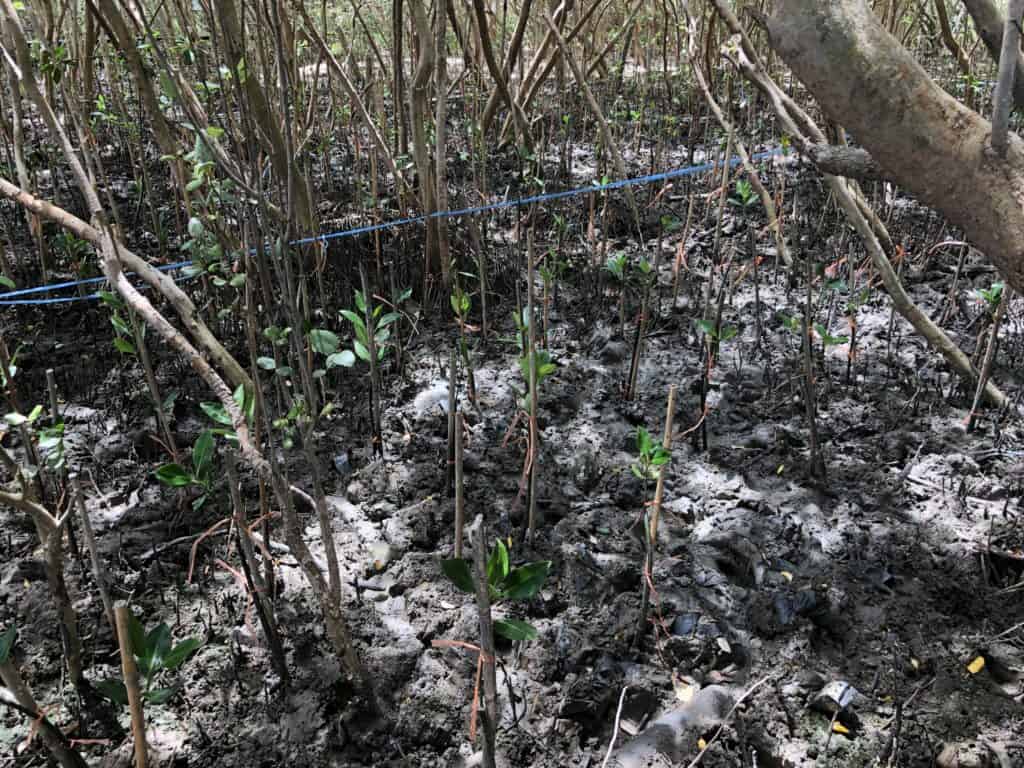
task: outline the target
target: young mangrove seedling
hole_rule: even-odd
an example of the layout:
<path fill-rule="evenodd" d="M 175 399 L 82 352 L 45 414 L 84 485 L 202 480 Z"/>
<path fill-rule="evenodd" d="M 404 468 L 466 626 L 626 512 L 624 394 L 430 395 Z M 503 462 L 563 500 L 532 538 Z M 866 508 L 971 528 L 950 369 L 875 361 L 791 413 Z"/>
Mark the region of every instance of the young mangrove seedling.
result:
<path fill-rule="evenodd" d="M 182 688 L 180 680 L 168 677 L 178 669 L 189 656 L 202 646 L 202 640 L 197 637 L 189 637 L 176 644 L 172 644 L 170 629 L 166 623 L 160 623 L 147 633 L 141 622 L 129 610 L 128 627 L 128 640 L 139 671 L 146 680 L 141 692 L 143 699 L 150 704 L 164 704 Z M 97 687 L 101 694 L 119 706 L 128 705 L 127 693 L 123 680 L 115 677 L 98 682 Z M 167 683 L 161 687 L 152 687 L 159 683 Z"/>
<path fill-rule="evenodd" d="M 671 459 L 670 449 L 672 408 L 674 407 L 674 392 L 670 394 L 665 434 L 662 443 L 656 444 L 648 431 L 642 427 L 638 427 L 636 437 L 637 458 L 631 466 L 632 474 L 643 481 L 643 508 L 642 519 L 643 525 L 644 563 L 642 569 L 642 593 L 640 619 L 633 644 L 638 643 L 643 631 L 646 626 L 652 586 L 657 519 L 663 488 L 662 471 Z M 655 499 L 650 498 L 649 485 L 652 481 L 658 483 Z"/>
<path fill-rule="evenodd" d="M 213 430 L 208 429 L 203 431 L 197 439 L 192 452 L 192 466 L 190 470 L 180 464 L 172 462 L 160 466 L 155 473 L 158 480 L 165 485 L 174 488 L 181 488 L 194 485 L 201 490 L 201 495 L 192 502 L 192 510 L 198 510 L 208 501 L 213 489 L 214 475 L 213 468 L 215 451 Z"/>
<path fill-rule="evenodd" d="M 495 544 L 487 562 L 486 572 L 491 603 L 496 604 L 502 601 L 528 600 L 538 593 L 550 570 L 551 561 L 538 561 L 511 568 L 508 548 L 499 538 Z M 453 558 L 441 561 L 442 572 L 460 590 L 469 594 L 476 594 L 476 584 L 473 574 L 472 564 L 469 560 Z M 529 640 L 537 638 L 537 629 L 527 622 L 516 619 L 501 619 L 493 621 L 495 633 L 514 641 Z"/>
<path fill-rule="evenodd" d="M 760 198 L 750 182 L 745 179 L 739 179 L 735 182 L 734 189 L 734 195 L 727 200 L 729 204 L 742 209 L 747 210 L 760 204 Z"/>
<path fill-rule="evenodd" d="M 472 307 L 472 300 L 470 295 L 463 291 L 458 281 L 458 273 L 456 273 L 456 279 L 450 298 L 450 305 L 454 313 L 459 330 L 459 351 L 466 374 L 468 395 L 471 403 L 476 407 L 477 402 L 474 371 L 470 355 L 467 336 L 467 331 L 472 329 L 467 323 L 469 313 Z"/>

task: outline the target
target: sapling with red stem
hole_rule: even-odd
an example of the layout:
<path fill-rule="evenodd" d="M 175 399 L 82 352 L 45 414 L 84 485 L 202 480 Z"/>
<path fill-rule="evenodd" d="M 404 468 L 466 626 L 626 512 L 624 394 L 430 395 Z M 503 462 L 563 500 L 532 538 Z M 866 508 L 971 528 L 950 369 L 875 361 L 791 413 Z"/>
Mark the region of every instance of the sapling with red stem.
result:
<path fill-rule="evenodd" d="M 492 620 L 492 607 L 503 601 L 529 600 L 538 593 L 550 570 L 551 561 L 539 561 L 515 567 L 511 565 L 508 548 L 498 539 L 488 558 L 486 551 L 483 516 L 478 513 L 469 531 L 473 552 L 473 562 L 458 558 L 441 560 L 442 573 L 460 590 L 476 597 L 479 616 L 480 636 L 479 647 L 458 641 L 434 641 L 435 646 L 462 646 L 476 651 L 478 655 L 477 682 L 474 694 L 471 732 L 475 732 L 475 725 L 480 682 L 482 676 L 484 695 L 483 725 L 484 737 L 484 765 L 494 765 L 494 735 L 498 724 L 497 692 L 495 672 L 496 660 L 494 637 L 495 633 L 513 641 L 527 641 L 537 638 L 537 628 L 525 621 L 511 618 Z"/>
<path fill-rule="evenodd" d="M 647 623 L 657 530 L 663 486 L 663 469 L 670 462 L 671 430 L 675 393 L 674 385 L 670 391 L 665 431 L 661 445 L 656 444 L 647 430 L 641 426 L 637 428 L 636 439 L 637 459 L 631 466 L 632 473 L 643 482 L 643 508 L 642 515 L 643 527 L 644 563 L 642 569 L 642 597 L 639 623 L 634 640 L 634 646 L 638 643 Z M 650 481 L 657 481 L 655 497 L 651 500 L 648 495 Z"/>

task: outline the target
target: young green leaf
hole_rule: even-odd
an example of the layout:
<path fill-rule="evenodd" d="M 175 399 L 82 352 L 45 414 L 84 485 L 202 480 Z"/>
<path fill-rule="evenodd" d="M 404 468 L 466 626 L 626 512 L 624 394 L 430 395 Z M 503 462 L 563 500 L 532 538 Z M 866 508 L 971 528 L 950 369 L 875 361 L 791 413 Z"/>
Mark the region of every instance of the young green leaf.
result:
<path fill-rule="evenodd" d="M 17 631 L 15 625 L 11 624 L 0 637 L 0 664 L 4 664 L 8 660 L 16 638 Z"/>
<path fill-rule="evenodd" d="M 459 589 L 464 592 L 472 594 L 475 592 L 474 582 L 469 562 L 463 559 L 446 559 L 441 561 L 441 569 L 445 576 Z"/>
<path fill-rule="evenodd" d="M 136 354 L 136 350 L 133 344 L 132 344 L 122 337 L 116 336 L 113 343 L 116 349 L 123 354 L 134 355 Z"/>
<path fill-rule="evenodd" d="M 509 574 L 509 557 L 507 549 L 502 541 L 498 539 L 487 564 L 487 575 L 488 583 L 495 586 L 499 585 Z"/>
<path fill-rule="evenodd" d="M 328 356 L 336 352 L 339 346 L 339 340 L 336 334 L 328 330 L 320 329 L 314 329 L 309 332 L 310 345 L 318 353 Z"/>
<path fill-rule="evenodd" d="M 335 367 L 351 367 L 355 364 L 356 360 L 354 353 L 350 350 L 343 350 L 328 356 L 325 367 L 329 370 Z"/>
<path fill-rule="evenodd" d="M 353 346 L 357 356 L 365 362 L 370 362 L 370 355 L 365 343 L 357 339 L 353 341 Z"/>
<path fill-rule="evenodd" d="M 257 358 L 256 363 L 259 368 L 269 371 L 273 371 L 276 367 L 276 363 L 274 359 L 270 357 L 262 356 Z"/>
<path fill-rule="evenodd" d="M 202 645 L 201 639 L 197 637 L 189 637 L 176 645 L 164 656 L 163 663 L 163 667 L 168 670 L 173 670 L 180 666 L 186 659 Z"/>
<path fill-rule="evenodd" d="M 170 631 L 166 623 L 160 623 L 147 634 L 142 648 L 135 648 L 134 652 L 141 672 L 148 677 L 160 671 L 163 667 L 163 657 L 170 647 Z"/>
<path fill-rule="evenodd" d="M 524 621 L 515 619 L 500 619 L 493 622 L 494 631 L 499 635 L 513 641 L 525 641 L 535 639 L 538 635 L 536 628 L 532 625 Z"/>
<path fill-rule="evenodd" d="M 171 487 L 182 487 L 190 485 L 193 481 L 192 475 L 180 465 L 175 463 L 170 463 L 162 466 L 156 470 L 155 475 L 160 482 Z"/>
<path fill-rule="evenodd" d="M 551 561 L 537 561 L 511 570 L 501 585 L 501 591 L 504 599 L 515 600 L 528 599 L 534 596 L 540 589 L 547 576 L 551 566 Z"/>
<path fill-rule="evenodd" d="M 211 430 L 204 430 L 197 439 L 193 449 L 192 457 L 193 471 L 196 476 L 200 476 L 211 463 L 214 450 L 214 442 Z"/>
<path fill-rule="evenodd" d="M 215 422 L 227 426 L 233 426 L 233 423 L 228 413 L 220 403 L 206 402 L 202 402 L 199 407 L 207 416 Z"/>

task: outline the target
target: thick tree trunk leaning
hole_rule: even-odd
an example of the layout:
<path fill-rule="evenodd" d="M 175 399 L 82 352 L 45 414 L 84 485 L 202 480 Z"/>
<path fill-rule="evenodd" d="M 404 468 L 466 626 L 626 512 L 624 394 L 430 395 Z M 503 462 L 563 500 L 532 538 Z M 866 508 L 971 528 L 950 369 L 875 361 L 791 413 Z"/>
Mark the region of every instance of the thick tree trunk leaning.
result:
<path fill-rule="evenodd" d="M 783 0 L 768 24 L 771 44 L 816 98 L 825 112 L 845 126 L 891 178 L 965 230 L 965 234 L 982 249 L 1015 289 L 1024 291 L 1024 141 L 1011 134 L 1006 161 L 999 161 L 990 147 L 991 124 L 944 92 L 914 59 L 879 23 L 865 0 Z"/>

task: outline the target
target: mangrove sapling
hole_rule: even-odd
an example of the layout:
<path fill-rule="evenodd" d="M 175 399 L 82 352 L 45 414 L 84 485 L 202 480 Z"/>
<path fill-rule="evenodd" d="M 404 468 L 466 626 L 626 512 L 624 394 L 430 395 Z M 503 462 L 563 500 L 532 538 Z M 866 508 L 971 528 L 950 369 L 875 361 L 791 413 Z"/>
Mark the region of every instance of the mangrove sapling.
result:
<path fill-rule="evenodd" d="M 494 606 L 506 601 L 519 601 L 531 599 L 539 592 L 551 568 L 551 561 L 537 561 L 515 567 L 511 566 L 509 550 L 501 540 L 497 539 L 486 561 L 486 583 L 489 600 Z M 458 589 L 468 594 L 476 594 L 479 578 L 474 576 L 472 564 L 467 560 L 459 558 L 441 560 L 441 571 Z M 513 641 L 531 640 L 537 638 L 537 629 L 526 621 L 511 619 L 497 619 L 493 623 L 495 633 Z M 482 518 L 478 515 L 474 527 Z"/>
<path fill-rule="evenodd" d="M 119 640 L 123 640 L 122 651 L 127 649 L 145 682 L 140 691 L 141 698 L 149 704 L 159 705 L 165 703 L 181 690 L 182 684 L 173 674 L 203 643 L 199 637 L 189 637 L 176 644 L 172 643 L 170 628 L 166 623 L 159 623 L 148 632 L 127 606 L 120 604 L 115 607 L 115 616 L 118 620 Z M 130 705 L 125 679 L 110 678 L 98 682 L 96 687 L 104 696 L 119 706 Z M 122 622 L 121 609 L 123 609 L 123 627 L 126 631 L 125 637 L 121 637 Z"/>
<path fill-rule="evenodd" d="M 531 223 L 527 235 L 527 295 L 528 301 L 526 311 L 529 319 L 527 329 L 527 350 L 528 362 L 526 372 L 528 376 L 529 390 L 528 429 L 529 427 L 528 480 L 529 490 L 527 539 L 532 542 L 536 531 L 537 481 L 537 462 L 539 454 L 538 399 L 539 378 L 536 329 L 535 294 L 534 278 L 536 264 L 534 242 L 534 228 L 533 207 L 529 210 Z"/>
<path fill-rule="evenodd" d="M 517 505 L 525 490 L 529 492 L 530 510 L 535 513 L 536 479 L 535 469 L 539 448 L 539 430 L 537 426 L 537 414 L 540 388 L 543 382 L 556 371 L 557 367 L 549 351 L 535 349 L 535 337 L 531 330 L 532 323 L 528 308 L 523 308 L 522 316 L 514 315 L 517 328 L 516 340 L 520 346 L 519 369 L 525 384 L 525 390 L 512 387 L 517 396 L 515 402 L 517 412 L 509 431 L 511 433 L 520 419 L 525 419 L 527 425 L 526 454 L 517 499 Z M 535 525 L 535 517 L 531 514 L 528 519 L 528 536 L 532 536 Z"/>
<path fill-rule="evenodd" d="M 131 619 L 134 618 L 127 605 L 122 602 L 115 605 L 115 615 L 123 678 L 120 690 L 114 681 L 109 681 L 109 697 L 116 702 L 119 697 L 122 704 L 127 703 L 130 713 L 135 768 L 146 768 L 148 761 L 146 730 L 141 691 L 139 685 L 138 665 L 133 651 Z M 100 686 L 102 692 L 103 682 Z"/>
<path fill-rule="evenodd" d="M 983 361 L 978 378 L 977 385 L 967 423 L 967 432 L 973 431 L 980 403 L 994 363 L 998 344 L 999 329 L 1012 296 L 1012 289 L 1000 282 L 995 282 L 988 291 L 983 290 L 979 291 L 987 304 L 987 308 L 991 315 L 991 324 Z"/>
<path fill-rule="evenodd" d="M 455 430 L 456 426 L 457 398 L 457 353 L 454 345 L 450 351 L 448 371 L 447 408 L 447 460 L 446 483 L 445 491 L 447 496 L 452 496 L 454 492 L 456 444 Z"/>
<path fill-rule="evenodd" d="M 373 452 L 383 456 L 380 416 L 381 407 L 378 365 L 386 356 L 392 336 L 390 326 L 402 316 L 396 311 L 383 313 L 385 306 L 382 302 L 372 307 L 372 299 L 368 290 L 363 269 L 363 290 L 354 292 L 355 307 L 362 315 L 350 309 L 340 310 L 340 315 L 351 323 L 354 330 L 353 351 L 344 350 L 328 357 L 328 367 L 335 365 L 350 367 L 355 364 L 356 358 L 368 364 L 370 381 L 370 412 L 373 431 Z"/>
<path fill-rule="evenodd" d="M 846 385 L 851 384 L 853 364 L 857 356 L 858 327 L 858 310 L 869 300 L 870 288 L 866 286 L 861 290 L 851 294 L 846 301 L 844 309 L 847 322 L 850 329 L 850 339 L 844 378 Z"/>
<path fill-rule="evenodd" d="M 728 276 L 730 264 L 726 264 L 718 297 L 714 320 L 700 319 L 697 324 L 702 333 L 703 371 L 700 388 L 700 429 L 695 432 L 694 441 L 699 440 L 701 449 L 706 451 L 708 447 L 707 426 L 707 396 L 713 372 L 717 363 L 720 345 L 733 339 L 739 333 L 735 326 L 722 326 L 722 319 L 725 297 L 729 281 Z"/>
<path fill-rule="evenodd" d="M 641 257 L 636 268 L 636 279 L 640 286 L 641 303 L 637 321 L 630 367 L 625 388 L 625 400 L 631 400 L 635 397 L 637 380 L 648 322 L 648 315 L 651 289 L 657 278 L 657 271 L 645 257 Z"/>
<path fill-rule="evenodd" d="M 618 307 L 619 309 L 619 319 L 620 337 L 625 339 L 625 309 L 626 287 L 627 265 L 627 256 L 624 251 L 620 251 L 608 257 L 604 266 L 605 271 L 612 275 L 618 285 L 619 297 Z"/>
<path fill-rule="evenodd" d="M 181 488 L 193 486 L 199 489 L 200 494 L 192 503 L 193 510 L 199 510 L 208 501 L 213 490 L 214 474 L 214 431 L 208 428 L 200 434 L 193 447 L 191 461 L 191 470 L 175 462 L 164 464 L 156 470 L 155 475 L 162 484 L 174 488 Z"/>
<path fill-rule="evenodd" d="M 464 420 L 463 414 L 460 410 L 456 415 L 454 430 L 454 434 L 455 513 L 454 548 L 454 557 L 457 559 L 462 557 L 464 520 L 465 516 L 464 489 L 464 462 L 463 439 Z"/>
<path fill-rule="evenodd" d="M 56 762 L 63 768 L 86 768 L 87 764 L 64 735 L 63 731 L 52 723 L 38 704 L 14 663 L 13 652 L 17 634 L 16 625 L 10 624 L 0 635 L 0 680 L 11 696 L 0 696 L 0 705 L 18 711 L 33 722 L 32 733 L 38 733 L 42 742 Z"/>
<path fill-rule="evenodd" d="M 653 508 L 649 508 L 649 483 L 656 480 L 661 488 L 662 469 L 671 459 L 670 451 L 672 410 L 674 406 L 674 387 L 670 394 L 668 414 L 666 418 L 666 428 L 661 445 L 655 444 L 649 432 L 643 427 L 637 427 L 636 440 L 637 458 L 630 467 L 633 474 L 643 482 L 642 515 L 642 524 L 644 552 L 644 564 L 642 570 L 642 599 L 639 623 L 634 641 L 634 647 L 638 642 L 646 626 L 650 595 L 650 587 L 656 532 L 657 517 Z"/>
<path fill-rule="evenodd" d="M 467 331 L 471 329 L 467 322 L 468 315 L 472 307 L 472 298 L 462 290 L 458 280 L 459 276 L 457 272 L 450 299 L 450 305 L 455 316 L 459 332 L 459 343 L 458 348 L 466 375 L 467 391 L 470 402 L 476 407 L 477 403 L 475 380 L 473 367 L 468 344 Z"/>

